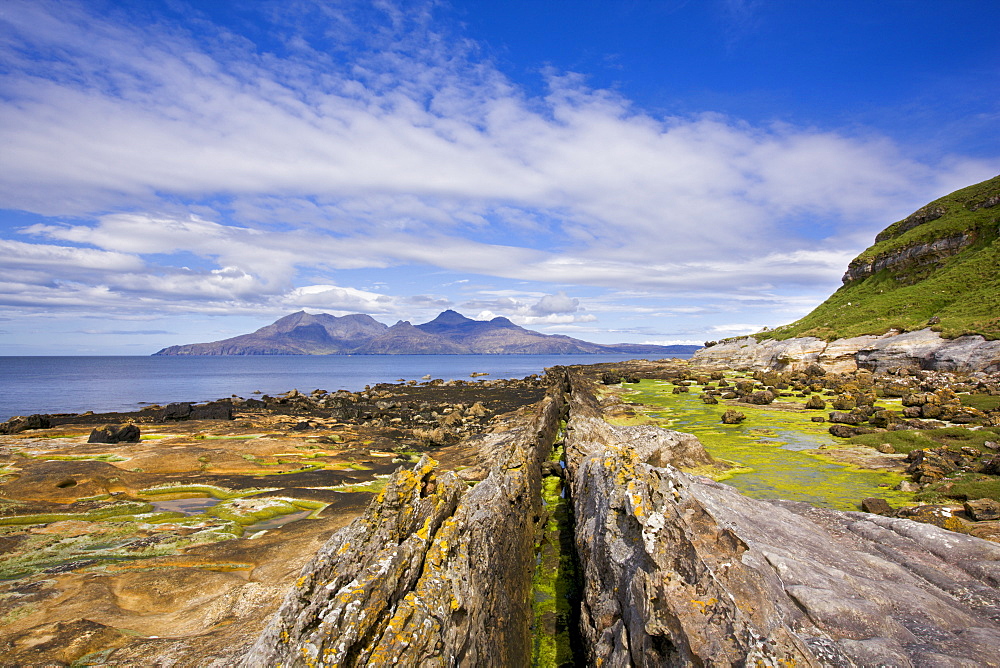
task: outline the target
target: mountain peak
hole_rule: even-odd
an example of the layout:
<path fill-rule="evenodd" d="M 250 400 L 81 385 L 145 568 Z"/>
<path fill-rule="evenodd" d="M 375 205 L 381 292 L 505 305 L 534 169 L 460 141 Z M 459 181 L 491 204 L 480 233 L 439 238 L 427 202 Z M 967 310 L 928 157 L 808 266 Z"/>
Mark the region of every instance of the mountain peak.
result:
<path fill-rule="evenodd" d="M 460 325 L 475 321 L 451 309 L 449 309 L 440 313 L 437 317 L 425 324 L 444 325 Z"/>
<path fill-rule="evenodd" d="M 285 316 L 253 333 L 209 343 L 173 346 L 156 353 L 164 355 L 244 355 L 267 354 L 572 354 L 622 351 L 649 353 L 691 352 L 695 349 L 678 351 L 656 346 L 639 347 L 598 345 L 564 336 L 550 336 L 522 328 L 503 316 L 488 321 L 474 320 L 450 309 L 440 313 L 433 321 L 415 326 L 405 319 L 390 327 L 364 314 L 355 314 L 338 317 L 323 313 L 311 314 L 302 311 Z"/>

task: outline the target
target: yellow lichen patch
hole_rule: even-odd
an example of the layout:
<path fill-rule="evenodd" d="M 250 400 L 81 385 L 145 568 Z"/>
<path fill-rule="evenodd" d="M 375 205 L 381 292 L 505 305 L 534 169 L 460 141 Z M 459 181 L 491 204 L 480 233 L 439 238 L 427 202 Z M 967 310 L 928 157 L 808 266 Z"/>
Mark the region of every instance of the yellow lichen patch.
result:
<path fill-rule="evenodd" d="M 693 599 L 689 602 L 694 606 L 698 607 L 700 613 L 704 614 L 708 607 L 717 603 L 717 599 L 713 597 L 706 601 L 702 601 Z"/>

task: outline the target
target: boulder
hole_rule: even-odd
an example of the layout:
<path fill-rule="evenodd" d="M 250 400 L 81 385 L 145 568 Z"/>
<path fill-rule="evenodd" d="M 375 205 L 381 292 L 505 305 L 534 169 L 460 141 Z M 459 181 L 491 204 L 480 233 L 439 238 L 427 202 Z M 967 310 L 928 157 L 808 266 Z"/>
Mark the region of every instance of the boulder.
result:
<path fill-rule="evenodd" d="M 748 403 L 756 405 L 770 405 L 775 399 L 775 394 L 769 390 L 757 390 L 748 395 L 745 400 Z"/>
<path fill-rule="evenodd" d="M 222 400 L 202 405 L 192 406 L 189 418 L 195 420 L 233 420 L 233 410 L 232 403 L 227 400 Z"/>
<path fill-rule="evenodd" d="M 1000 476 L 1000 455 L 994 455 L 982 463 L 979 468 L 979 472 L 987 474 Z"/>
<path fill-rule="evenodd" d="M 833 423 L 837 424 L 856 425 L 860 424 L 863 420 L 860 415 L 853 413 L 848 413 L 840 411 L 834 411 L 829 413 L 828 420 Z"/>
<path fill-rule="evenodd" d="M 814 394 L 809 396 L 809 397 L 805 404 L 805 408 L 809 409 L 818 410 L 824 410 L 826 407 L 826 403 L 819 394 Z"/>
<path fill-rule="evenodd" d="M 189 419 L 192 411 L 192 404 L 189 402 L 183 402 L 179 403 L 173 403 L 169 404 L 160 411 L 159 420 L 163 422 L 172 421 L 179 421 Z"/>
<path fill-rule="evenodd" d="M 743 413 L 734 409 L 727 409 L 720 419 L 723 424 L 738 424 L 746 419 L 746 415 Z"/>
<path fill-rule="evenodd" d="M 877 410 L 870 416 L 868 420 L 872 427 L 881 428 L 887 428 L 900 421 L 899 416 L 891 411 L 885 410 Z"/>
<path fill-rule="evenodd" d="M 874 497 L 870 497 L 862 500 L 861 505 L 863 511 L 869 513 L 879 515 L 890 515 L 892 512 L 892 508 L 885 499 Z"/>
<path fill-rule="evenodd" d="M 989 498 L 984 498 L 964 502 L 964 511 L 975 521 L 989 521 L 1000 520 L 1000 502 Z"/>
<path fill-rule="evenodd" d="M 831 402 L 831 406 L 838 411 L 850 411 L 857 407 L 857 398 L 852 394 L 844 393 L 836 396 Z"/>
<path fill-rule="evenodd" d="M 133 423 L 118 425 L 106 425 L 93 429 L 88 439 L 88 443 L 104 443 L 108 444 L 123 443 L 135 443 L 140 442 L 141 438 L 140 428 Z"/>
<path fill-rule="evenodd" d="M 853 426 L 845 424 L 832 424 L 828 430 L 831 435 L 841 438 L 850 438 L 855 436 L 873 433 L 876 433 L 876 430 L 867 427 Z"/>

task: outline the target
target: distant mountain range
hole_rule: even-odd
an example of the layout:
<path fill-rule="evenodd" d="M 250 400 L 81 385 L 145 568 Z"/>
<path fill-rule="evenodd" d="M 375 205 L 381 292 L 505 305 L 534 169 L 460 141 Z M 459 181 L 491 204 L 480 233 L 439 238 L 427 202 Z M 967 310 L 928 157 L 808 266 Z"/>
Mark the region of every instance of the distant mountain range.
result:
<path fill-rule="evenodd" d="M 546 335 L 520 327 L 502 316 L 485 322 L 471 319 L 447 309 L 430 322 L 418 325 L 403 320 L 390 327 L 365 314 L 354 314 L 340 317 L 327 314 L 309 314 L 303 311 L 288 315 L 254 332 L 215 342 L 170 346 L 159 351 L 154 355 L 311 355 L 356 354 L 388 355 L 393 354 L 580 354 L 621 353 L 659 356 L 690 353 L 701 347 L 692 345 L 665 346 L 636 344 L 600 345 L 560 335 Z"/>

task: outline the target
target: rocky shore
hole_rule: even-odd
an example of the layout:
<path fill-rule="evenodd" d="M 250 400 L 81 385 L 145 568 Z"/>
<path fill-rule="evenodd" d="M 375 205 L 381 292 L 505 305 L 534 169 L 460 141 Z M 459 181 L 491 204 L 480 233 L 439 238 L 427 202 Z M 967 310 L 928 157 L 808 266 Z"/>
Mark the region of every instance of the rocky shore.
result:
<path fill-rule="evenodd" d="M 971 372 L 975 371 L 1000 372 L 1000 340 L 987 340 L 981 335 L 962 336 L 954 339 L 945 339 L 929 328 L 903 333 L 893 331 L 879 336 L 871 335 L 840 339 L 828 342 L 816 337 L 799 337 L 782 340 L 747 337 L 708 345 L 694 354 L 692 361 L 697 364 L 722 364 L 738 369 L 766 369 L 795 372 L 815 363 L 829 372 L 845 373 L 863 369 L 885 371 L 901 368 L 923 370 Z"/>
<path fill-rule="evenodd" d="M 996 374 L 920 371 L 832 373 L 816 362 L 795 370 L 738 373 L 728 365 L 662 360 L 554 369 L 527 380 L 384 385 L 357 393 L 293 392 L 277 397 L 155 407 L 129 415 L 36 416 L 7 422 L 0 440 L 0 537 L 5 580 L 0 587 L 0 655 L 16 665 L 451 665 L 1000 665 L 1000 544 L 973 536 L 979 507 L 969 493 L 1000 480 L 989 468 L 1000 422 L 1000 379 Z M 724 484 L 694 474 L 718 465 L 694 436 L 624 420 L 642 410 L 623 402 L 621 390 L 640 379 L 656 379 L 750 418 L 757 406 L 811 414 L 829 428 L 848 427 L 842 441 L 907 462 L 914 492 L 936 502 L 873 512 L 842 512 L 789 501 L 750 499 Z"/>

